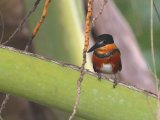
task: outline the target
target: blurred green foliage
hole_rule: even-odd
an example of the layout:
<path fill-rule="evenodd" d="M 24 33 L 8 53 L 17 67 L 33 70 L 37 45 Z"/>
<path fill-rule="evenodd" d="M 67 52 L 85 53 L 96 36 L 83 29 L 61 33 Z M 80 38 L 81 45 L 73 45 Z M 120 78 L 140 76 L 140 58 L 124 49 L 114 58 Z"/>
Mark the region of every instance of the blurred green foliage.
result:
<path fill-rule="evenodd" d="M 144 56 L 146 59 L 149 66 L 150 67 L 152 68 L 153 67 L 151 57 L 151 52 L 150 36 L 150 1 L 148 0 L 114 0 L 117 5 L 122 13 L 125 17 L 131 26 L 132 29 L 135 34 L 139 44 Z M 154 44 L 155 50 L 156 66 L 158 75 L 160 78 L 160 53 L 159 55 L 160 47 L 160 21 L 159 21 L 156 13 L 154 9 Z M 160 2 L 159 0 L 155 0 L 155 3 L 160 15 Z"/>
<path fill-rule="evenodd" d="M 49 6 L 49 11 L 45 20 L 41 28 L 33 42 L 35 52 L 44 56 L 47 57 L 65 62 L 74 64 L 79 65 L 81 64 L 82 56 L 81 51 L 82 53 L 83 43 L 80 41 L 83 41 L 82 21 L 84 21 L 84 15 L 83 10 L 82 1 L 75 1 L 69 0 L 71 1 L 61 0 L 52 0 Z M 29 21 L 30 28 L 33 29 L 36 24 L 40 18 L 41 14 L 45 1 L 41 1 L 36 11 L 34 12 Z M 27 11 L 30 9 L 34 2 L 32 1 L 25 1 L 27 7 Z"/>
<path fill-rule="evenodd" d="M 76 29 L 81 29 L 80 27 L 84 22 L 84 13 L 82 5 L 82 1 L 71 1 L 71 0 L 66 2 L 66 4 L 64 0 L 53 0 L 49 8 L 49 12 L 46 19 L 34 41 L 34 47 L 36 52 L 46 57 L 52 58 L 70 63 L 77 64 L 75 65 L 80 65 L 82 56 L 77 51 L 75 52 L 74 48 L 78 50 L 77 48 L 82 49 L 82 45 L 78 42 L 76 42 L 78 37 L 78 34 L 83 34 L 81 30 L 77 32 L 74 32 L 78 30 Z M 150 1 L 142 0 L 115 0 L 115 2 L 119 8 L 122 13 L 125 17 L 131 26 L 132 29 L 135 34 L 139 44 L 144 56 L 146 59 L 149 67 L 152 69 L 153 66 L 151 61 L 150 36 Z M 160 56 L 159 52 L 160 48 L 160 41 L 159 43 L 160 35 L 160 23 L 156 14 L 154 10 L 154 38 L 155 52 L 157 72 L 159 77 L 160 77 L 160 64 Z M 42 10 L 45 1 L 41 1 L 40 5 L 32 17 L 31 17 L 29 22 L 32 29 L 35 25 L 35 23 L 39 20 Z M 76 5 L 75 8 L 75 12 L 77 12 L 77 15 L 75 16 L 69 12 L 71 7 L 67 8 L 69 2 L 74 2 L 72 3 Z M 156 0 L 155 1 L 155 3 L 158 9 L 160 15 L 160 1 Z M 27 6 L 28 10 L 33 4 L 33 1 L 26 1 Z M 73 20 L 74 17 L 77 17 L 79 21 L 78 25 L 73 22 L 78 20 Z M 64 11 L 61 9 L 65 9 Z M 77 26 L 79 27 L 74 27 Z M 69 40 L 72 39 L 71 41 Z"/>
<path fill-rule="evenodd" d="M 0 120 L 4 120 L 3 119 L 0 115 Z"/>

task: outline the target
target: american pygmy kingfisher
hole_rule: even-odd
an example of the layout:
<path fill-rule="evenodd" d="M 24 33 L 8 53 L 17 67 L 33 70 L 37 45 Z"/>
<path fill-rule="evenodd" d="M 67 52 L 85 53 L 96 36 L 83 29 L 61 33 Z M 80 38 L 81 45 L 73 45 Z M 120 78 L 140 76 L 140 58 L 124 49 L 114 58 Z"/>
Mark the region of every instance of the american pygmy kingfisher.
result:
<path fill-rule="evenodd" d="M 101 76 L 101 73 L 112 74 L 114 74 L 114 76 L 117 72 L 122 70 L 121 58 L 121 54 L 120 51 L 115 44 L 113 39 L 112 35 L 108 34 L 103 34 L 97 37 L 98 42 L 94 43 L 96 44 L 94 45 L 87 51 L 90 52 L 94 51 L 92 56 L 92 60 L 93 66 L 94 71 L 98 73 L 98 77 L 100 80 Z M 113 86 L 114 88 L 117 84 L 117 81 L 115 76 L 114 84 Z"/>

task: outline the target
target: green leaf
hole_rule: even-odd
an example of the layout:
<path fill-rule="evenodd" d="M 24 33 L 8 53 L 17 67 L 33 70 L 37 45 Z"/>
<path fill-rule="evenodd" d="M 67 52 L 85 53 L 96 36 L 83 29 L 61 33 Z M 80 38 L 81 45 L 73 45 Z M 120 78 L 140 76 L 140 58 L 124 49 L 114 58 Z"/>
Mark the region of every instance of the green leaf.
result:
<path fill-rule="evenodd" d="M 79 76 L 79 68 L 75 66 L 71 65 L 62 64 L 55 61 L 46 60 L 42 58 L 38 58 L 33 55 L 26 53 L 14 50 L 10 48 L 1 47 L 0 50 L 0 84 L 0 91 L 2 92 L 11 94 L 17 96 L 23 97 L 31 101 L 51 107 L 55 107 L 64 111 L 71 112 L 73 107 L 74 102 L 76 97 L 76 83 Z M 80 103 L 78 109 L 77 115 L 83 118 L 91 120 L 152 120 L 156 120 L 156 103 L 157 101 L 155 96 L 149 94 L 145 94 L 140 90 L 120 84 L 113 90 L 113 84 L 110 80 L 102 79 L 102 81 L 98 81 L 94 74 L 90 72 L 86 72 L 82 85 L 81 98 Z"/>

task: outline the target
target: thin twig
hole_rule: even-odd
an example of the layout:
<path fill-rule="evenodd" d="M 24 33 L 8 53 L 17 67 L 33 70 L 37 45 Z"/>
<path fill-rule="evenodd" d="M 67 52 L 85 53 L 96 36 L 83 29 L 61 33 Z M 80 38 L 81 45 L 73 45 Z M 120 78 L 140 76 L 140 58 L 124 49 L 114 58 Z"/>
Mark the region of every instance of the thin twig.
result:
<path fill-rule="evenodd" d="M 26 15 L 22 20 L 18 26 L 8 39 L 9 40 L 7 40 L 3 43 L 1 44 L 5 45 L 12 40 L 12 39 L 16 34 L 18 32 L 22 29 L 22 27 L 26 21 L 36 9 L 38 5 L 41 0 L 36 0 L 36 1 L 33 7 L 32 8 Z"/>
<path fill-rule="evenodd" d="M 2 26 L 2 31 L 0 41 L 0 45 L 2 43 L 4 36 L 4 28 L 5 30 L 4 24 L 4 20 L 3 15 L 0 11 L 0 15 Z"/>
<path fill-rule="evenodd" d="M 159 15 L 158 10 L 155 3 L 155 0 L 153 0 L 153 4 L 158 18 L 159 20 L 160 23 L 160 13 Z"/>
<path fill-rule="evenodd" d="M 159 81 L 158 81 L 156 68 L 155 57 L 154 44 L 154 35 L 153 37 L 154 33 L 153 22 L 153 0 L 151 0 L 151 10 L 150 14 L 151 12 L 150 18 L 151 16 L 150 21 L 150 26 L 151 30 L 150 31 L 150 35 L 151 39 L 150 37 L 151 43 L 151 51 L 152 61 L 153 67 L 153 71 L 157 84 L 157 95 L 158 93 L 158 89 Z"/>
<path fill-rule="evenodd" d="M 98 18 L 102 13 L 106 4 L 107 4 L 108 0 L 103 0 L 103 4 L 99 11 L 98 12 L 95 16 L 92 21 L 92 25 L 94 26 L 96 21 Z"/>
<path fill-rule="evenodd" d="M 32 41 L 38 32 L 46 17 L 48 11 L 49 3 L 52 1 L 50 0 L 46 0 L 45 3 L 41 17 L 39 21 L 35 27 L 32 33 L 32 35 L 27 44 L 25 48 L 25 51 L 28 51 L 30 44 L 31 46 Z"/>
<path fill-rule="evenodd" d="M 6 94 L 4 100 L 3 100 L 1 105 L 0 108 L 0 117 L 2 117 L 2 113 L 5 108 L 5 106 L 7 103 L 9 99 L 10 95 L 8 94 Z"/>
<path fill-rule="evenodd" d="M 72 114 L 70 115 L 69 120 L 72 120 L 75 115 L 77 111 L 77 108 L 79 104 L 80 98 L 81 88 L 81 84 L 83 80 L 83 77 L 85 73 L 84 68 L 85 70 L 86 58 L 86 53 L 88 49 L 89 43 L 89 37 L 90 29 L 90 25 L 91 19 L 90 21 L 92 14 L 92 0 L 88 0 L 88 10 L 86 18 L 86 25 L 85 36 L 85 40 L 83 52 L 83 61 L 81 66 L 80 75 L 80 76 L 77 82 L 77 95 L 76 100 L 74 105 Z"/>
<path fill-rule="evenodd" d="M 153 71 L 156 82 L 156 84 L 157 98 L 158 98 L 157 103 L 158 112 L 157 113 L 157 119 L 159 120 L 158 115 L 159 117 L 159 113 L 158 113 L 160 108 L 160 104 L 159 99 L 160 101 L 159 90 L 159 81 L 157 77 L 156 65 L 155 60 L 154 44 L 154 36 L 152 35 L 154 35 L 153 20 L 154 19 L 153 15 L 153 11 L 154 1 L 153 0 L 149 0 L 151 1 L 150 5 L 151 3 L 150 17 L 150 29 L 151 27 L 150 33 L 151 39 L 150 37 L 151 43 L 151 55 L 152 57 Z"/>

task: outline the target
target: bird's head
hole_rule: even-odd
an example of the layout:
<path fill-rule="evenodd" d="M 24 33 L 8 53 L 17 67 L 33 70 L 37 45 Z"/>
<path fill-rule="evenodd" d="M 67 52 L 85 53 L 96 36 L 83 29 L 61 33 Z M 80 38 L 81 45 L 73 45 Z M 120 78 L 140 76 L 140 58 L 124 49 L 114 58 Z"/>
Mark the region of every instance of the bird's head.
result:
<path fill-rule="evenodd" d="M 98 48 L 102 47 L 108 44 L 113 44 L 114 43 L 112 35 L 108 34 L 101 34 L 103 35 L 99 35 L 96 39 L 99 41 L 95 43 L 88 51 L 88 53 L 93 51 Z"/>

